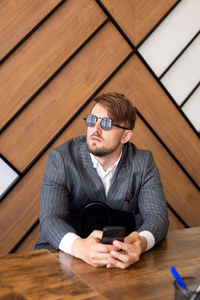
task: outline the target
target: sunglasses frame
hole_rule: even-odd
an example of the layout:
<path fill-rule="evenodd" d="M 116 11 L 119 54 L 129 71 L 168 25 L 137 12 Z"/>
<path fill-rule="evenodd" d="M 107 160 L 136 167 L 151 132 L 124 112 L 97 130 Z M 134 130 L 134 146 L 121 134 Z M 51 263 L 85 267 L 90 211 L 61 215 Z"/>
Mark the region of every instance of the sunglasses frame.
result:
<path fill-rule="evenodd" d="M 104 118 L 98 117 L 92 114 L 89 114 L 89 115 L 83 118 L 84 119 L 87 126 L 90 127 L 94 127 L 96 124 L 99 118 L 100 119 L 101 119 L 100 125 L 102 129 L 107 131 L 113 128 L 111 127 L 113 126 L 126 130 L 130 130 L 128 128 L 117 124 L 113 124 L 112 120 L 110 118 L 106 117 Z M 110 128 L 106 129 L 102 128 L 102 121 L 105 119 L 109 119 L 111 122 L 111 126 Z M 96 120 L 96 121 L 93 126 L 89 126 L 87 123 L 87 118 L 90 116 L 94 116 Z"/>

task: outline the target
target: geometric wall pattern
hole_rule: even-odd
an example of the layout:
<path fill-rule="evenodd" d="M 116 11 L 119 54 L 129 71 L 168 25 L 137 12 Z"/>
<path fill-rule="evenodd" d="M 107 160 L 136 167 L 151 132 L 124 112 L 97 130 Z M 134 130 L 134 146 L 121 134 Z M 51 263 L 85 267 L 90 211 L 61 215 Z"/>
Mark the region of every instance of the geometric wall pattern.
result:
<path fill-rule="evenodd" d="M 184 112 L 189 121 L 196 131 L 200 133 L 200 119 L 199 115 L 200 109 L 200 99 L 199 95 L 200 83 L 200 66 L 199 62 L 200 46 L 200 1 L 196 0 L 186 1 L 188 0 L 182 0 L 159 25 L 155 28 L 151 35 L 147 38 L 139 48 L 140 53 L 169 93 L 172 100 L 174 100 L 178 108 Z"/>
<path fill-rule="evenodd" d="M 70 0 L 66 1 L 50 0 L 20 1 L 15 3 L 9 0 L 2 0 L 0 4 L 0 128 L 1 132 L 0 147 L 0 191 L 1 195 L 0 210 L 0 254 L 32 249 L 39 233 L 38 217 L 40 188 L 47 157 L 50 150 L 72 137 L 85 134 L 86 128 L 82 118 L 89 112 L 93 97 L 101 92 L 115 91 L 125 94 L 137 108 L 137 119 L 132 140 L 139 148 L 151 150 L 159 168 L 167 201 L 170 221 L 170 230 L 200 225 L 200 199 L 199 195 L 200 171 L 199 131 L 200 67 L 198 63 L 199 43 L 199 1 L 151 0 Z M 188 22 L 183 23 L 188 12 Z M 181 38 L 176 42 L 176 36 Z"/>

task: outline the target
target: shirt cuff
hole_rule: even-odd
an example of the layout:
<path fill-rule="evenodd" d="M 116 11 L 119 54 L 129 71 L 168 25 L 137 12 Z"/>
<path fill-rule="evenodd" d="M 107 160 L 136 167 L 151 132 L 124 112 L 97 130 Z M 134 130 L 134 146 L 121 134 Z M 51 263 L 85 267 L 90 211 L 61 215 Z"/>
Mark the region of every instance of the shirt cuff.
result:
<path fill-rule="evenodd" d="M 155 239 L 152 233 L 148 231 L 143 231 L 139 232 L 140 237 L 141 236 L 144 236 L 146 238 L 147 242 L 147 248 L 144 250 L 146 251 L 150 250 L 155 244 Z"/>
<path fill-rule="evenodd" d="M 73 242 L 78 238 L 80 237 L 76 234 L 71 232 L 64 235 L 64 236 L 61 240 L 60 244 L 59 245 L 59 249 L 64 252 L 71 255 L 72 254 L 71 251 Z"/>

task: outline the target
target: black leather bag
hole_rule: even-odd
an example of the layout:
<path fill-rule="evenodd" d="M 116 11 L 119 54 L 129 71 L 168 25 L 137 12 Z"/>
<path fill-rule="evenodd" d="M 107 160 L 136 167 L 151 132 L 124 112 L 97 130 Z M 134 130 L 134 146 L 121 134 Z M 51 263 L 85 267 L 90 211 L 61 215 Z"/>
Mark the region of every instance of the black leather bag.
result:
<path fill-rule="evenodd" d="M 82 237 L 86 237 L 94 230 L 102 230 L 104 226 L 124 226 L 126 229 L 126 235 L 136 230 L 134 216 L 134 214 L 127 212 L 112 209 L 104 203 L 96 202 L 88 204 L 80 211 L 76 210 L 70 212 L 70 218 L 71 222 L 70 223 L 76 230 L 78 234 Z"/>

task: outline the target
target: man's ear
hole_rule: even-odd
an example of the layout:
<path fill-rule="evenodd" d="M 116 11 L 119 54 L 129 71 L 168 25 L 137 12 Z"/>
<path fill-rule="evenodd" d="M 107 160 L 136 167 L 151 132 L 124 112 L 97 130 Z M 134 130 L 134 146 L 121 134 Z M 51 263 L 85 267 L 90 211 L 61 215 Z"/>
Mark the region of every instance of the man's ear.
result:
<path fill-rule="evenodd" d="M 131 139 L 133 134 L 132 130 L 125 130 L 122 137 L 121 142 L 123 144 L 128 143 L 126 142 L 130 141 L 130 139 Z"/>

